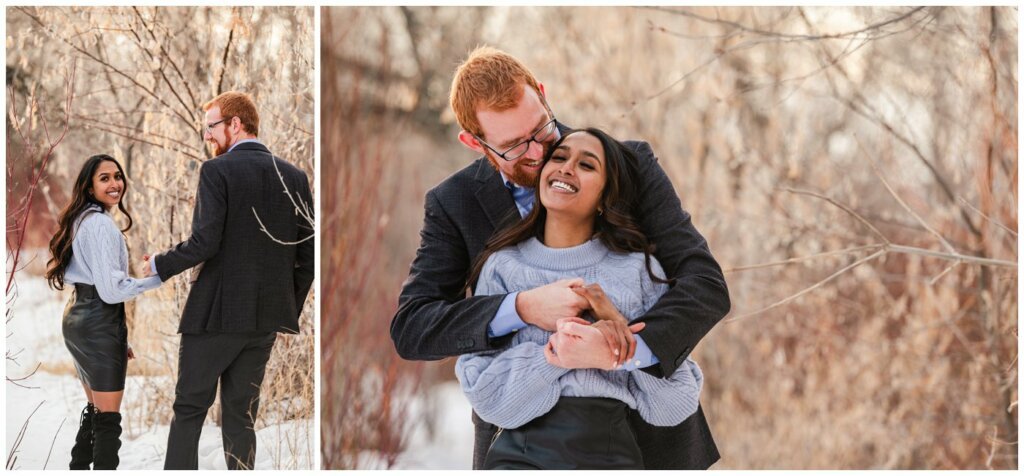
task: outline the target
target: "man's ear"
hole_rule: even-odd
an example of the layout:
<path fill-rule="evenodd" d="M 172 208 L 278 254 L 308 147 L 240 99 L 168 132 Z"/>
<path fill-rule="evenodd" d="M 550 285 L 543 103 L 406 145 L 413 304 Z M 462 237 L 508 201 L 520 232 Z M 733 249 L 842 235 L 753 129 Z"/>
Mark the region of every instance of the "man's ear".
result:
<path fill-rule="evenodd" d="M 467 131 L 463 130 L 458 134 L 458 140 L 466 147 L 481 154 L 485 153 L 482 145 L 476 139 L 472 134 Z"/>
<path fill-rule="evenodd" d="M 544 84 L 542 82 L 538 81 L 538 89 L 542 97 L 546 100 L 547 100 Z"/>

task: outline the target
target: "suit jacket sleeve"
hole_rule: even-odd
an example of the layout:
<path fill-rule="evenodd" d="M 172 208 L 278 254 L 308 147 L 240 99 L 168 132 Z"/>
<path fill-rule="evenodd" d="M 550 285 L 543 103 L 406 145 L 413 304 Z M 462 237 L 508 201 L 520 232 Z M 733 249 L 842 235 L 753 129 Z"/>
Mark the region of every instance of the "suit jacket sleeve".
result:
<path fill-rule="evenodd" d="M 154 258 L 161 281 L 165 281 L 170 278 L 211 258 L 219 251 L 224 228 L 227 209 L 226 183 L 212 161 L 207 161 L 201 167 L 190 237 Z"/>
<path fill-rule="evenodd" d="M 297 313 L 301 314 L 304 302 L 314 280 L 314 270 L 315 238 L 307 238 L 314 234 L 313 224 L 300 217 L 298 225 L 299 229 L 297 240 L 301 242 L 297 245 L 296 256 L 296 267 L 294 273 L 294 279 Z M 315 213 L 315 208 L 309 185 L 308 179 L 303 173 L 300 179 L 298 199 L 307 204 L 311 215 Z"/>
<path fill-rule="evenodd" d="M 391 323 L 391 335 L 398 353 L 402 358 L 414 360 L 436 360 L 448 357 L 500 348 L 507 342 L 507 338 L 491 339 L 487 338 L 487 326 L 497 311 L 505 295 L 465 297 L 463 290 L 472 263 L 463 239 L 451 219 L 441 206 L 434 190 L 426 195 L 424 224 L 421 233 L 421 241 L 399 299 L 399 308 Z"/>
<path fill-rule="evenodd" d="M 649 310 L 637 322 L 646 322 L 646 327 L 640 334 L 659 360 L 659 366 L 647 369 L 658 376 L 671 376 L 685 360 L 697 344 L 729 310 L 731 305 L 725 280 L 720 267 L 712 255 L 703 236 L 693 226 L 690 215 L 684 210 L 668 177 L 658 163 L 649 144 L 642 142 L 635 146 L 645 190 L 639 204 L 640 226 L 656 248 L 655 254 L 669 278 L 677 279 L 673 287 Z"/>

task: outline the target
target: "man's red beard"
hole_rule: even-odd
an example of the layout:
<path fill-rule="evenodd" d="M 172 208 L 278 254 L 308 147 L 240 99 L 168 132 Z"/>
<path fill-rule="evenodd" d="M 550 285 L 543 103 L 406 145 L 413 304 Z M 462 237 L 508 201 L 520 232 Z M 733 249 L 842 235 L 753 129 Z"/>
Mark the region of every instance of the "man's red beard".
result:
<path fill-rule="evenodd" d="M 214 156 L 219 156 L 225 153 L 227 153 L 230 148 L 231 143 L 233 143 L 234 139 L 229 131 L 225 130 L 225 142 L 223 145 L 219 142 L 214 139 Z"/>
<path fill-rule="evenodd" d="M 522 164 L 527 160 L 521 157 L 514 166 L 512 174 L 508 177 L 514 184 L 525 187 L 536 188 L 539 182 L 540 176 L 540 171 L 542 167 L 535 171 L 528 171 Z M 491 156 L 491 154 L 487 154 L 487 158 L 490 163 L 496 170 L 501 171 L 496 159 Z"/>

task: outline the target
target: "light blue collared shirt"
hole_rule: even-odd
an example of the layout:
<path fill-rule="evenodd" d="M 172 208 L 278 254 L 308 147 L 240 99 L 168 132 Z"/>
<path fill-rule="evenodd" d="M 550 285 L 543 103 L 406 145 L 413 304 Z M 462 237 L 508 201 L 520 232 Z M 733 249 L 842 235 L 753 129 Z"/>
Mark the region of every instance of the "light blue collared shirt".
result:
<path fill-rule="evenodd" d="M 237 141 L 229 148 L 227 152 L 231 152 L 234 148 L 243 143 L 253 142 L 263 144 L 256 137 L 251 139 L 244 139 Z M 151 257 L 150 260 L 151 270 L 154 276 L 159 276 L 155 264 L 155 257 Z"/>
<path fill-rule="evenodd" d="M 515 302 L 519 292 L 514 292 L 507 295 L 502 302 L 495 316 L 488 326 L 488 337 L 498 337 L 507 335 L 517 331 L 527 326 L 518 313 L 515 307 Z M 533 208 L 535 193 L 535 189 L 514 184 L 504 173 L 499 171 L 504 184 L 511 192 L 521 217 L 525 217 Z M 641 336 L 634 334 L 637 346 L 633 359 L 625 363 L 619 370 L 629 371 L 650 366 L 660 362 L 650 349 Z"/>
<path fill-rule="evenodd" d="M 230 152 L 236 147 L 241 144 L 250 142 L 254 142 L 262 144 L 257 138 L 254 138 L 250 139 L 243 139 L 236 142 L 228 149 L 228 152 Z"/>

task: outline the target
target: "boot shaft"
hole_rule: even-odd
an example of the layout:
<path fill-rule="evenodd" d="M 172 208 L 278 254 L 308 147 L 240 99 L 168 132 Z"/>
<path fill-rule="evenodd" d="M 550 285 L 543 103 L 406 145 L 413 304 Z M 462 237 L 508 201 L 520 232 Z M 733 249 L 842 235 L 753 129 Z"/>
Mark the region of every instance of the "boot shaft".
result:
<path fill-rule="evenodd" d="M 93 460 L 93 455 L 94 449 L 93 444 L 94 438 L 93 425 L 93 421 L 95 414 L 95 408 L 91 402 L 83 409 L 80 420 L 80 427 L 75 439 L 75 444 L 71 451 L 71 460 L 69 465 L 69 469 L 74 470 L 89 470 Z"/>
<path fill-rule="evenodd" d="M 97 412 L 94 418 L 94 432 L 95 436 L 93 458 L 94 465 L 92 469 L 116 469 L 119 463 L 118 451 L 121 446 L 120 438 L 122 431 L 121 422 L 123 417 L 117 412 Z"/>

